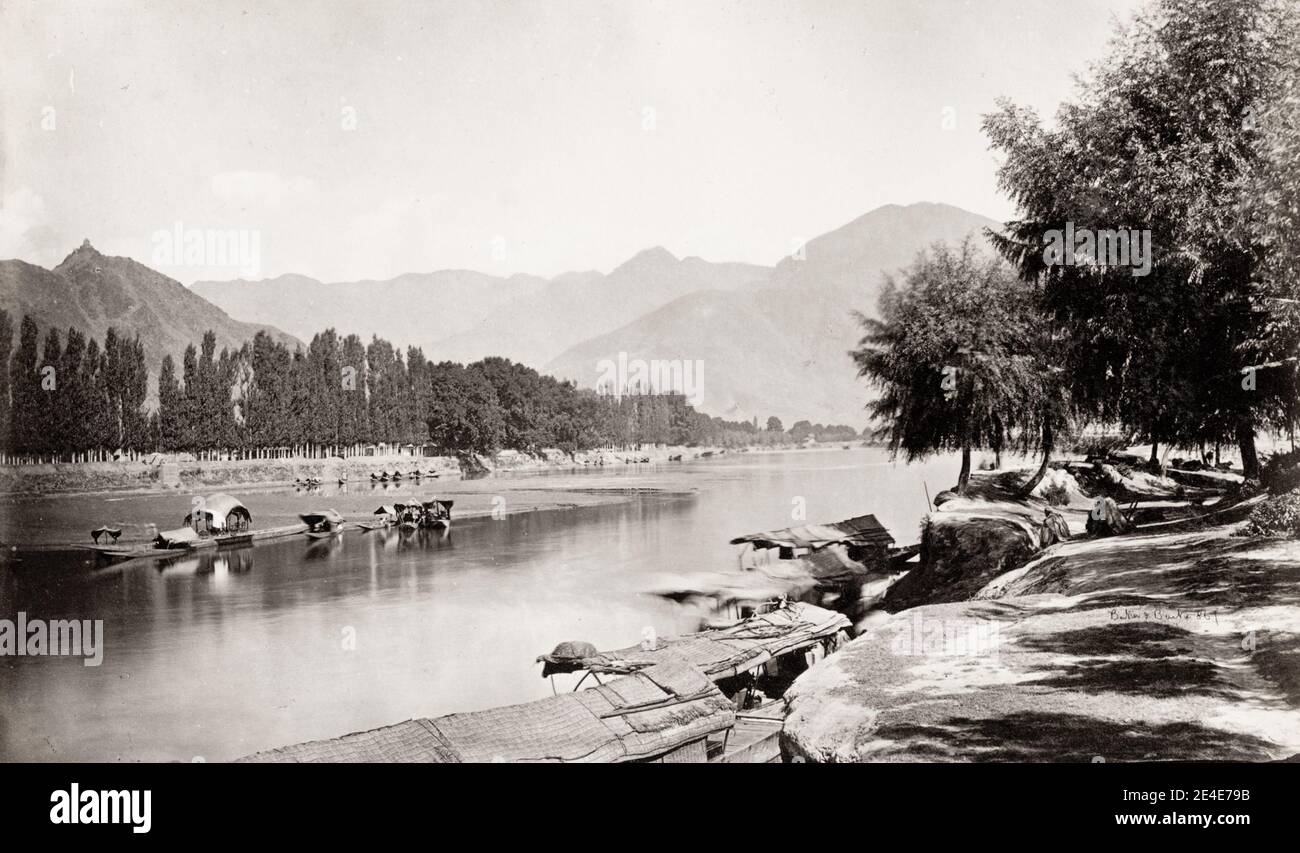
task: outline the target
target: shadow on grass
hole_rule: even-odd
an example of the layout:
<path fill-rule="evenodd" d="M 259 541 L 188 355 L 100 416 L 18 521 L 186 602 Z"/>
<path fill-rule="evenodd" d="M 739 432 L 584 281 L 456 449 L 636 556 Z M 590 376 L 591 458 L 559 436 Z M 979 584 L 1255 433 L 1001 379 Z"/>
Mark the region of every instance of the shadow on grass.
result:
<path fill-rule="evenodd" d="M 1190 602 L 1202 605 L 1228 607 L 1252 607 L 1294 603 L 1300 596 L 1300 564 L 1272 562 L 1254 559 L 1234 559 L 1224 556 L 1213 556 L 1172 572 L 1168 578 L 1170 588 Z"/>
<path fill-rule="evenodd" d="M 908 752 L 920 759 L 943 758 L 985 762 L 1087 762 L 1098 756 L 1108 761 L 1213 760 L 1270 760 L 1269 742 L 1255 737 L 1231 733 L 1193 723 L 1153 725 L 1136 721 L 1123 723 L 1080 715 L 1020 712 L 989 719 L 952 718 L 941 725 L 900 724 L 883 726 L 875 732 L 879 738 L 906 742 Z"/>
<path fill-rule="evenodd" d="M 1157 698 L 1171 698 L 1189 694 L 1233 699 L 1239 694 L 1222 675 L 1217 665 L 1209 661 L 1160 659 L 1136 660 L 1116 660 L 1089 659 L 1059 667 L 1042 667 L 1056 674 L 1032 682 L 1037 686 L 1090 693 L 1118 693 Z"/>
<path fill-rule="evenodd" d="M 1258 649 L 1251 658 L 1260 675 L 1276 686 L 1292 707 L 1300 707 L 1300 637 L 1294 634 L 1278 632 L 1268 632 L 1260 636 Z"/>
<path fill-rule="evenodd" d="M 1155 622 L 1121 622 L 1024 638 L 1019 645 L 1033 651 L 1082 657 L 1095 656 L 1125 655 L 1141 658 L 1164 658 L 1190 653 L 1192 633 L 1174 625 Z"/>

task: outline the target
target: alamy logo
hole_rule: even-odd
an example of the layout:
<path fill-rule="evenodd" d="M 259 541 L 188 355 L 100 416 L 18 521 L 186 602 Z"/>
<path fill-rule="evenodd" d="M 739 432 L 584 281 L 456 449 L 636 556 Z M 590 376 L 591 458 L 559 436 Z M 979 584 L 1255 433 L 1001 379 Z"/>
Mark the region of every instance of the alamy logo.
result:
<path fill-rule="evenodd" d="M 103 620 L 56 620 L 28 619 L 27 613 L 19 611 L 16 620 L 0 619 L 0 656 L 83 656 L 83 666 L 99 666 L 103 659 Z"/>
<path fill-rule="evenodd" d="M 154 232 L 151 238 L 153 245 L 152 261 L 155 266 L 175 266 L 221 268 L 234 268 L 245 278 L 257 278 L 260 274 L 260 231 L 245 229 L 211 229 L 185 228 L 182 222 L 177 221 L 171 230 L 161 230 Z"/>
<path fill-rule="evenodd" d="M 596 392 L 614 396 L 617 400 L 628 394 L 681 394 L 692 405 L 697 408 L 702 404 L 704 364 L 702 360 L 630 359 L 627 352 L 619 352 L 617 359 L 604 359 L 598 362 L 597 369 L 600 376 L 596 383 Z"/>
<path fill-rule="evenodd" d="M 151 828 L 151 790 L 81 790 L 78 783 L 72 783 L 69 790 L 57 790 L 51 793 L 50 821 L 54 824 L 130 824 L 134 834 L 148 833 Z"/>
<path fill-rule="evenodd" d="M 1149 229 L 1134 230 L 1130 229 L 1076 229 L 1072 222 L 1067 222 L 1064 229 L 1052 229 L 1045 232 L 1045 246 L 1042 256 L 1043 261 L 1050 266 L 1079 266 L 1132 267 L 1131 276 L 1146 276 L 1151 270 L 1152 235 Z"/>
<path fill-rule="evenodd" d="M 951 619 L 923 618 L 920 613 L 914 613 L 909 623 L 899 626 L 891 644 L 891 653 L 901 656 L 957 656 L 996 655 L 1001 644 L 1001 628 L 997 621 L 991 620 L 955 618 Z"/>

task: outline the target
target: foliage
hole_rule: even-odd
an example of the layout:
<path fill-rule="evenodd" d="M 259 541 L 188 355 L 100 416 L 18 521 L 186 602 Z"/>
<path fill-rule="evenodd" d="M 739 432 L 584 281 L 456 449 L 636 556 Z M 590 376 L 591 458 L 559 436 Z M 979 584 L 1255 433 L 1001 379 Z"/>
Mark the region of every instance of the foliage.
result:
<path fill-rule="evenodd" d="M 571 453 L 596 448 L 636 448 L 646 444 L 746 446 L 783 444 L 791 439 L 779 430 L 759 430 L 756 421 L 730 421 L 698 413 L 681 394 L 636 393 L 617 397 L 599 395 L 502 358 L 490 358 L 468 365 L 429 361 L 418 347 L 403 352 L 376 336 L 367 346 L 355 335 L 340 337 L 332 328 L 314 336 L 305 349 L 292 351 L 263 331 L 238 350 L 217 349 L 215 333 L 209 332 L 177 360 L 165 354 L 158 368 L 157 410 L 146 412 L 146 371 L 142 345 L 108 330 L 103 348 L 74 329 L 49 331 L 42 342 L 34 320 L 23 318 L 15 349 L 12 320 L 0 310 L 0 365 L 9 364 L 0 384 L 0 420 L 5 424 L 0 449 L 22 455 L 62 458 L 105 450 L 209 452 L 234 455 L 335 453 L 369 444 L 430 446 L 440 452 L 490 454 L 504 447 L 532 453 L 554 447 Z M 823 440 L 857 436 L 852 427 L 818 424 L 808 432 Z M 43 390 L 41 366 L 55 365 L 58 387 Z"/>
<path fill-rule="evenodd" d="M 969 238 L 956 248 L 941 243 L 922 253 L 907 271 L 902 286 L 890 278 L 879 296 L 879 318 L 857 315 L 866 334 L 852 354 L 861 376 L 871 381 L 882 393 L 867 406 L 880 425 L 874 436 L 911 461 L 945 450 L 963 450 L 963 474 L 958 486 L 964 489 L 971 448 L 1052 449 L 1052 430 L 1061 431 L 1068 419 L 1065 397 L 1057 381 L 1050 345 L 1032 286 L 1020 280 L 998 258 L 981 255 Z"/>
<path fill-rule="evenodd" d="M 1033 111 L 1005 102 L 983 124 L 995 148 L 1005 155 L 998 182 L 1020 207 L 1020 217 L 992 240 L 1026 280 L 1042 281 L 1047 309 L 1065 332 L 1062 362 L 1069 374 L 1072 399 L 1090 416 L 1184 446 L 1226 439 L 1238 441 L 1248 475 L 1252 473 L 1255 427 L 1294 417 L 1294 324 L 1279 324 L 1275 297 L 1295 293 L 1294 261 L 1284 262 L 1300 209 L 1295 206 L 1296 11 L 1289 0 L 1156 0 L 1115 36 L 1108 57 L 1083 81 L 1077 100 L 1061 107 L 1053 128 L 1045 128 Z M 1154 266 L 1148 276 L 1136 276 L 1126 267 L 1048 265 L 1043 256 L 1048 231 L 1069 224 L 1078 229 L 1150 229 Z M 1243 368 L 1271 365 L 1250 389 L 1243 384 Z"/>
<path fill-rule="evenodd" d="M 1286 453 L 1276 453 L 1269 457 L 1265 462 L 1262 469 L 1261 482 L 1270 491 L 1277 495 L 1300 487 L 1300 450 L 1294 450 Z"/>
<path fill-rule="evenodd" d="M 1287 493 L 1270 497 L 1252 511 L 1239 534 L 1246 536 L 1273 536 L 1277 535 L 1293 537 L 1300 536 L 1300 490 L 1294 490 Z"/>

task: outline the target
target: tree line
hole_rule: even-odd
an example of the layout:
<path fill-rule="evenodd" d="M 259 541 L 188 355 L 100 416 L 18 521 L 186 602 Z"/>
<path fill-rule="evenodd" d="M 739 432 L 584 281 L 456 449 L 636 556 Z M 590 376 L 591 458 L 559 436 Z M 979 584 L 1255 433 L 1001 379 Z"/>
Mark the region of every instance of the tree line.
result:
<path fill-rule="evenodd" d="M 1150 443 L 1153 466 L 1172 448 L 1235 446 L 1247 479 L 1260 474 L 1254 435 L 1262 429 L 1294 430 L 1297 418 L 1297 355 L 1300 345 L 1300 18 L 1295 4 L 1268 0 L 1154 0 L 1112 39 L 1109 55 L 1082 80 L 1077 98 L 1060 109 L 1053 126 L 1044 126 L 1034 111 L 1003 101 L 982 125 L 1001 161 L 998 184 L 1017 204 L 1019 218 L 986 235 L 990 245 L 934 246 L 881 292 L 878 317 L 859 316 L 865 336 L 852 354 L 860 370 L 882 393 L 870 406 L 891 449 L 912 459 L 945 449 L 963 452 L 960 491 L 968 484 L 971 448 L 1043 452 L 1042 466 L 1025 488 L 1034 487 L 1063 437 L 1087 424 L 1100 424 L 1132 443 Z M 1149 266 L 1099 248 L 1119 231 L 1146 237 Z M 1059 252 L 1062 234 L 1080 238 L 1073 263 Z"/>
<path fill-rule="evenodd" d="M 415 346 L 404 352 L 378 336 L 366 344 L 356 335 L 340 336 L 332 329 L 314 335 L 307 347 L 291 349 L 263 331 L 236 350 L 218 347 L 212 330 L 184 351 L 179 363 L 168 353 L 157 367 L 157 405 L 147 407 L 148 376 L 143 345 L 109 328 L 103 346 L 74 329 L 51 329 L 41 338 L 35 320 L 24 316 L 15 345 L 11 317 L 0 308 L 0 382 L 0 454 L 19 460 L 93 461 L 152 452 L 188 452 L 209 458 L 266 458 L 364 454 L 368 447 L 428 447 L 438 454 L 490 454 L 504 448 L 533 453 L 553 447 L 570 453 L 597 448 L 634 448 L 649 444 L 737 446 L 802 440 L 803 436 L 855 437 L 854 428 L 798 424 L 789 432 L 758 429 L 758 421 L 730 421 L 697 412 L 682 394 L 639 392 L 615 396 L 577 387 L 503 358 L 491 357 L 468 365 L 430 360 Z"/>

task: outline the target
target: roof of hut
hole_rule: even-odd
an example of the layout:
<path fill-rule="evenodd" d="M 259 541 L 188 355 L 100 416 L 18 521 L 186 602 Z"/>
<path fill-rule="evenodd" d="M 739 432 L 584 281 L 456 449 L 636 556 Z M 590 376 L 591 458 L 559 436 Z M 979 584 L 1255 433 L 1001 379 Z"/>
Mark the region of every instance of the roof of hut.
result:
<path fill-rule="evenodd" d="M 544 662 L 543 675 L 584 669 L 599 672 L 628 673 L 669 662 L 682 662 L 698 668 L 714 681 L 740 674 L 772 659 L 813 645 L 851 627 L 850 621 L 842 614 L 803 602 L 789 602 L 773 611 L 754 615 L 730 626 L 675 637 L 657 638 L 655 649 L 647 650 L 639 645 L 598 654 L 581 660 L 558 662 L 542 655 L 537 661 Z"/>
<path fill-rule="evenodd" d="M 874 515 L 867 514 L 831 524 L 818 524 L 772 530 L 741 536 L 731 540 L 732 545 L 748 543 L 757 548 L 768 548 L 787 547 L 817 550 L 833 544 L 878 544 L 887 546 L 893 543 L 894 539 Z"/>
<path fill-rule="evenodd" d="M 214 522 L 220 521 L 223 525 L 228 515 L 232 512 L 239 511 L 251 518 L 251 513 L 243 503 L 234 497 L 226 493 L 216 493 L 204 499 L 203 511 L 212 516 Z"/>
<path fill-rule="evenodd" d="M 651 667 L 596 687 L 526 703 L 428 719 L 415 719 L 378 729 L 261 752 L 239 760 L 251 762 L 415 762 L 442 763 L 483 762 L 620 762 L 652 759 L 680 750 L 735 725 L 733 705 L 701 671 L 678 660 Z"/>
<path fill-rule="evenodd" d="M 305 523 L 312 526 L 325 522 L 333 524 L 340 524 L 344 522 L 344 518 L 335 509 L 328 509 L 299 514 L 300 519 Z"/>
<path fill-rule="evenodd" d="M 157 534 L 156 540 L 165 547 L 174 547 L 190 544 L 199 541 L 200 537 L 192 527 L 188 526 L 170 530 L 162 531 Z"/>

